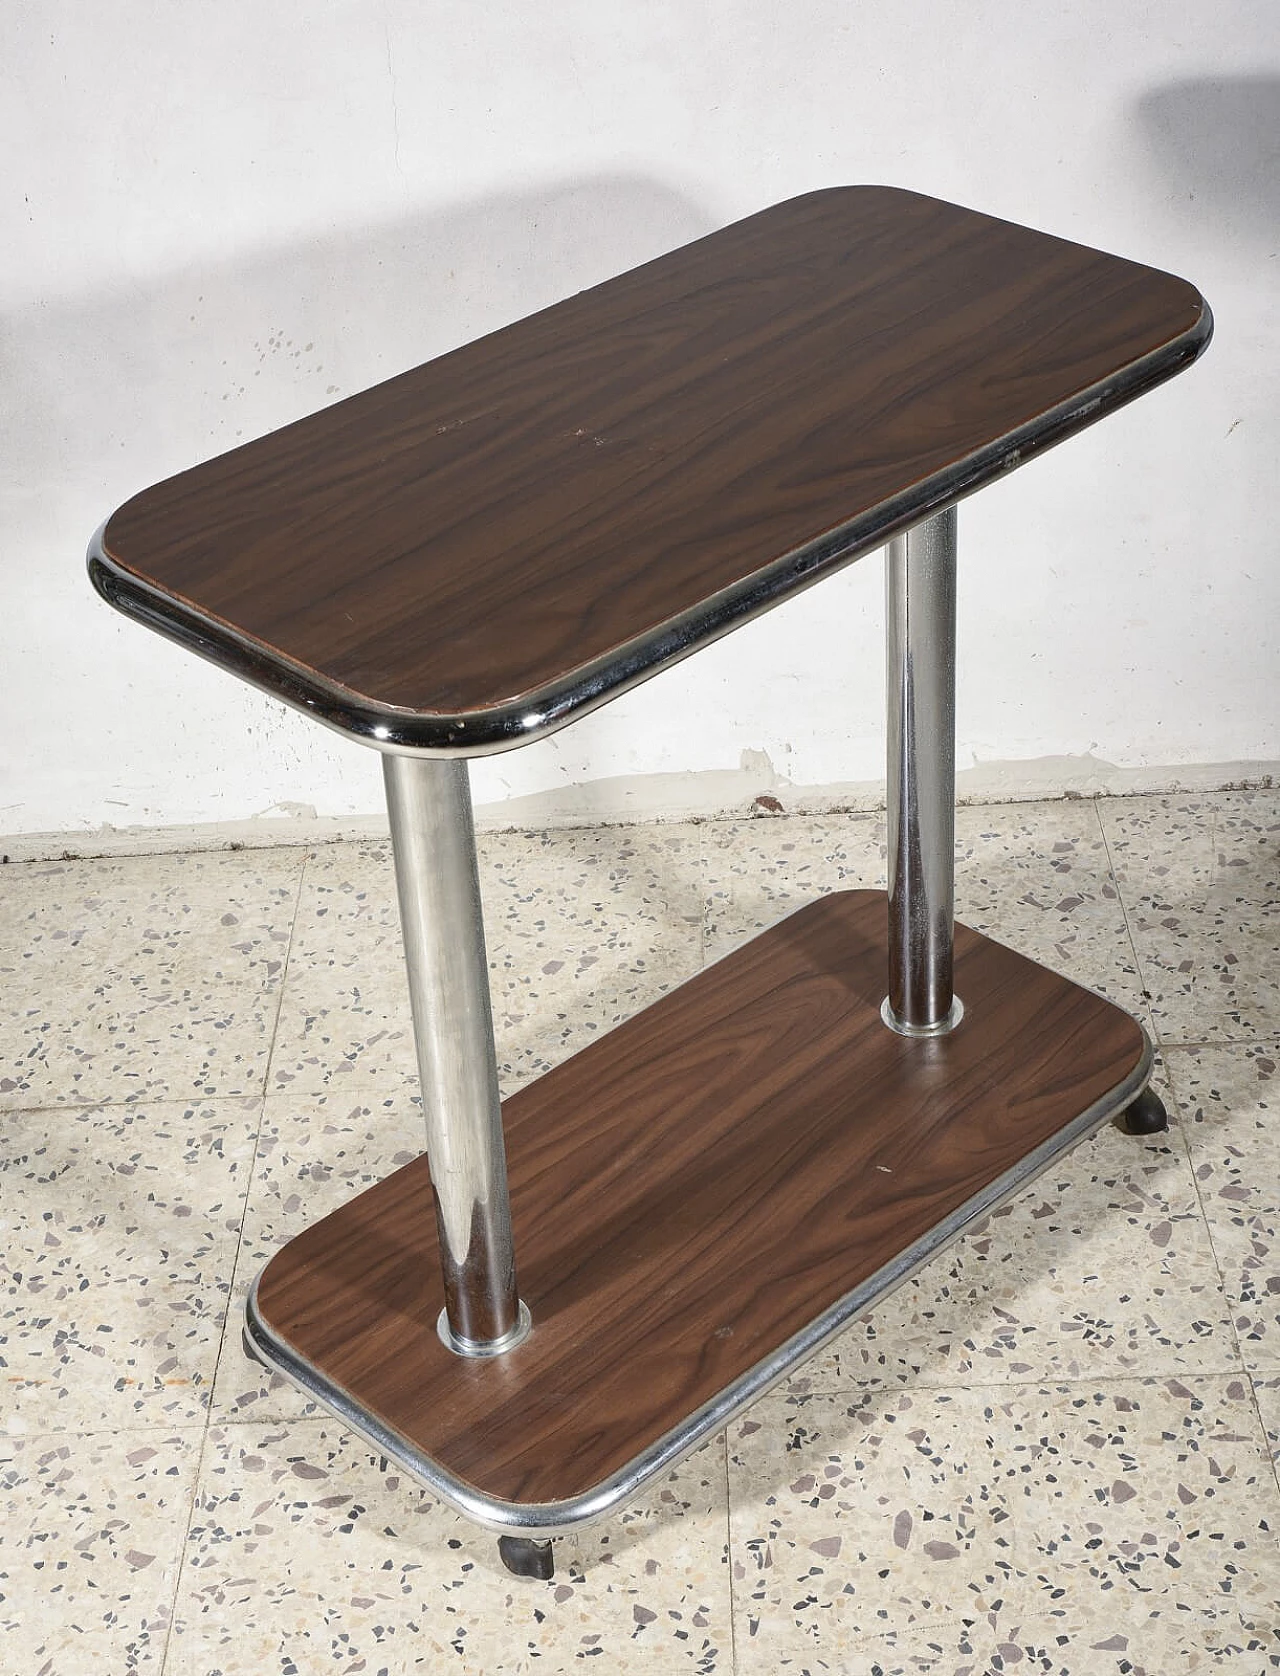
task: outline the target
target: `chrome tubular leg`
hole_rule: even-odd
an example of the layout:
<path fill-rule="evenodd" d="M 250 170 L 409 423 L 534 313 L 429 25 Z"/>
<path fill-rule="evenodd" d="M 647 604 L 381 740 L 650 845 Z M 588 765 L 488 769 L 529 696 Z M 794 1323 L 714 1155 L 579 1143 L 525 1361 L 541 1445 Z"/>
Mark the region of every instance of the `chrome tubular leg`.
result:
<path fill-rule="evenodd" d="M 892 540 L 887 551 L 887 771 L 889 963 L 889 992 L 881 1012 L 889 1027 L 908 1035 L 936 1035 L 955 1027 L 963 1011 L 953 992 L 955 709 L 956 510 L 951 507 Z"/>
<path fill-rule="evenodd" d="M 520 1341 L 528 1331 L 528 1314 L 518 1297 L 469 782 L 466 761 L 382 755 L 426 1127 L 428 1160 L 434 1191 L 446 1303 L 439 1322 L 440 1337 L 457 1353 L 476 1356 L 500 1354 Z"/>

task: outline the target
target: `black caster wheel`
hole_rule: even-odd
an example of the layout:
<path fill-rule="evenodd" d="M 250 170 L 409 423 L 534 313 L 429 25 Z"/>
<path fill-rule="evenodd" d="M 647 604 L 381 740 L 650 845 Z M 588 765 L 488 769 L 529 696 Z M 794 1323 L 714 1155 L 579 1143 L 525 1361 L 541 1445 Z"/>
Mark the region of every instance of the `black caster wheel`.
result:
<path fill-rule="evenodd" d="M 1169 1124 L 1167 1112 L 1161 1100 L 1151 1087 L 1147 1087 L 1120 1115 L 1118 1122 L 1120 1128 L 1126 1133 L 1132 1135 L 1152 1135 L 1167 1131 Z"/>
<path fill-rule="evenodd" d="M 514 1575 L 539 1580 L 551 1580 L 554 1575 L 554 1559 L 551 1539 L 536 1539 L 503 1535 L 498 1538 L 499 1553 L 505 1567 Z"/>

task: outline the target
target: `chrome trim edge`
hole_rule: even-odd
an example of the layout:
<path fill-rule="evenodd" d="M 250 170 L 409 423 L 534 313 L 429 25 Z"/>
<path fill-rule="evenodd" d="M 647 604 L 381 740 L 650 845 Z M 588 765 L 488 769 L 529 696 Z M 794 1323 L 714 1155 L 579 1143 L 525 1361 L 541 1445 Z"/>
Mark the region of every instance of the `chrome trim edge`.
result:
<path fill-rule="evenodd" d="M 516 1321 L 513 1327 L 497 1339 L 477 1341 L 455 1334 L 450 1327 L 447 1309 L 441 1309 L 436 1324 L 437 1335 L 445 1347 L 458 1356 L 471 1359 L 486 1359 L 505 1354 L 525 1341 L 532 1331 L 532 1318 L 527 1306 L 517 1298 L 516 1303 Z"/>
<path fill-rule="evenodd" d="M 1196 326 L 967 457 L 822 537 L 767 564 L 751 576 L 543 688 L 479 710 L 452 714 L 414 711 L 379 704 L 279 654 L 223 622 L 207 617 L 131 572 L 109 554 L 105 540 L 110 518 L 96 531 L 87 553 L 93 587 L 116 609 L 340 733 L 386 753 L 431 756 L 494 755 L 551 734 L 832 573 L 881 546 L 908 527 L 943 510 L 1028 459 L 1158 386 L 1198 359 L 1213 335 L 1213 316 L 1204 299 Z"/>
<path fill-rule="evenodd" d="M 951 1007 L 947 1015 L 933 1024 L 915 1025 L 899 1018 L 893 1009 L 890 997 L 886 995 L 881 1005 L 880 1016 L 887 1028 L 899 1035 L 912 1038 L 932 1038 L 947 1034 L 956 1028 L 963 1019 L 965 1009 L 959 995 L 953 995 Z"/>
<path fill-rule="evenodd" d="M 1143 1050 L 1135 1067 L 1115 1088 L 862 1284 L 849 1293 L 709 1402 L 593 1489 L 560 1502 L 519 1504 L 492 1497 L 446 1470 L 371 1412 L 270 1331 L 258 1310 L 258 1275 L 246 1304 L 245 1338 L 253 1354 L 335 1415 L 381 1454 L 390 1458 L 450 1506 L 482 1526 L 500 1533 L 543 1537 L 565 1535 L 617 1511 L 654 1478 L 670 1470 L 826 1344 L 849 1323 L 886 1298 L 975 1223 L 989 1215 L 1085 1137 L 1128 1106 L 1150 1082 L 1153 1068 L 1152 1043 L 1140 1025 Z"/>

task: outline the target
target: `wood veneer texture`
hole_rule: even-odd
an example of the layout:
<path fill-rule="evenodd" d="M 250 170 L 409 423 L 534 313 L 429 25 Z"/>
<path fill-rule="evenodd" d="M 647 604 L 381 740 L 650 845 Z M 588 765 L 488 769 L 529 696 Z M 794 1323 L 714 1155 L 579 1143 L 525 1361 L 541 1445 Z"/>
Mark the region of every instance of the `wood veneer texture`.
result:
<path fill-rule="evenodd" d="M 375 705 L 426 715 L 473 714 L 537 695 L 748 581 L 751 577 L 1198 329 L 1205 307 L 1193 287 L 1162 272 L 923 196 L 877 186 L 818 191 L 774 207 L 147 490 L 113 514 L 102 537 L 108 563 L 159 592 L 149 622 L 182 621 L 186 642 L 218 659 L 229 641 L 289 670 L 279 689 L 297 702 L 311 674 Z M 784 592 L 814 580 L 813 571 L 787 580 Z M 1021 456 L 987 465 L 988 478 Z"/>
<path fill-rule="evenodd" d="M 1142 1059 L 1141 1029 L 1113 1005 L 961 925 L 956 932 L 956 985 L 968 1008 L 960 1028 L 937 1040 L 904 1040 L 882 1025 L 885 901 L 878 892 L 845 892 L 806 907 L 511 1097 L 504 1108 L 520 1288 L 536 1323 L 531 1338 L 504 1358 L 474 1363 L 449 1354 L 435 1335 L 441 1294 L 428 1166 L 419 1158 L 299 1236 L 270 1262 L 259 1285 L 258 1309 L 272 1332 L 457 1477 L 496 1497 L 524 1503 L 559 1500 L 594 1488 L 1120 1085 Z"/>

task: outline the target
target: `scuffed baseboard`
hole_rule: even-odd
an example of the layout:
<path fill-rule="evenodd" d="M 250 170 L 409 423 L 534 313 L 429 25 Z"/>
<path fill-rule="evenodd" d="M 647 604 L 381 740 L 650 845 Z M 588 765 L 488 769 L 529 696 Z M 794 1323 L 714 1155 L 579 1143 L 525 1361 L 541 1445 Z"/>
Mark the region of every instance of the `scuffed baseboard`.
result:
<path fill-rule="evenodd" d="M 763 753 L 747 752 L 743 769 L 608 778 L 477 807 L 475 820 L 480 831 L 537 830 L 571 827 L 823 814 L 883 808 L 884 781 L 808 787 L 794 787 L 771 770 Z M 1199 795 L 1218 791 L 1268 788 L 1280 782 L 1280 762 L 1251 762 L 1123 767 L 1086 755 L 980 764 L 957 774 L 957 801 L 969 805 L 1137 795 Z M 28 833 L 0 839 L 0 854 L 10 863 L 290 845 L 312 846 L 341 841 L 386 839 L 386 813 L 326 818 L 295 805 L 244 821 L 168 827 L 102 827 L 55 833 Z"/>

